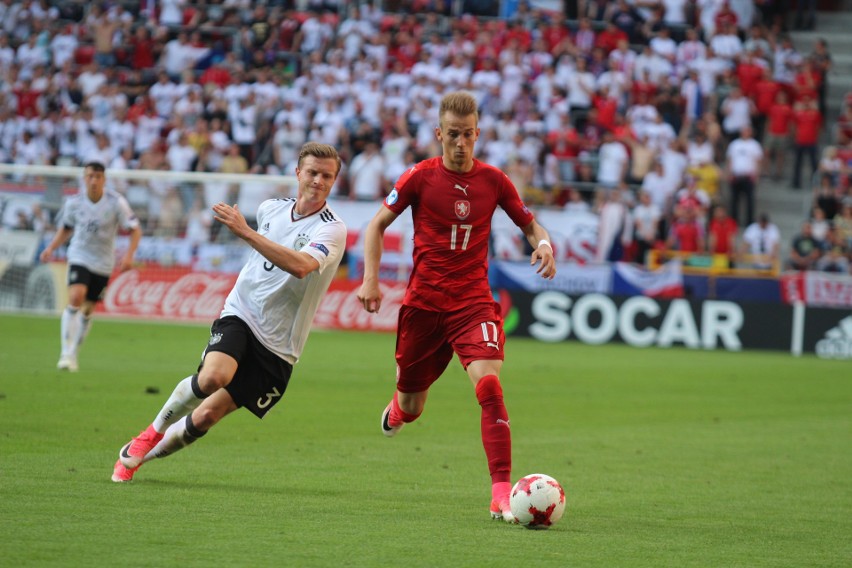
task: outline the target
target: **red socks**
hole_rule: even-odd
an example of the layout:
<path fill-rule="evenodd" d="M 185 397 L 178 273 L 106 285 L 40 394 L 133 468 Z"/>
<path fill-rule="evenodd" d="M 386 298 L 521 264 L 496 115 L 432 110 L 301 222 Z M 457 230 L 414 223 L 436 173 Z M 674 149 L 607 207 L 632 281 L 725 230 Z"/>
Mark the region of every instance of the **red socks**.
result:
<path fill-rule="evenodd" d="M 391 409 L 388 418 L 388 424 L 392 427 L 397 427 L 404 423 L 408 423 L 412 422 L 418 418 L 419 414 L 415 415 L 406 413 L 401 409 L 398 403 L 398 391 L 395 391 L 391 402 Z"/>
<path fill-rule="evenodd" d="M 502 388 L 497 375 L 487 375 L 478 381 L 475 390 L 477 399 L 482 409 L 481 418 L 481 431 L 483 444 L 488 462 L 489 470 L 494 484 L 510 482 L 511 466 L 511 436 L 508 415 L 503 398 Z"/>

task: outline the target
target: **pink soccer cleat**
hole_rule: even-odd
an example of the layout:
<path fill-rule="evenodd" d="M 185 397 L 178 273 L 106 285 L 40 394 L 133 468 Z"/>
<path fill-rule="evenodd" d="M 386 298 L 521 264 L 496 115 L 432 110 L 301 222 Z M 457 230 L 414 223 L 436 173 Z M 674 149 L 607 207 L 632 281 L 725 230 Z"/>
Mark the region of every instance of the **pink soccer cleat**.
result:
<path fill-rule="evenodd" d="M 392 403 L 389 403 L 385 409 L 382 414 L 381 421 L 381 427 L 383 435 L 387 437 L 393 437 L 401 430 L 405 423 L 401 423 L 397 426 L 392 426 L 390 423 L 390 419 L 389 417 Z"/>
<path fill-rule="evenodd" d="M 515 524 L 517 521 L 511 511 L 508 494 L 505 498 L 492 500 L 490 507 L 490 513 L 493 520 L 503 520 L 508 523 Z"/>
<path fill-rule="evenodd" d="M 134 438 L 120 450 L 119 460 L 122 465 L 129 470 L 135 471 L 139 466 L 148 452 L 156 446 L 163 437 L 163 435 L 155 431 L 152 425 Z M 130 475 L 132 478 L 132 471 Z"/>
<path fill-rule="evenodd" d="M 124 466 L 121 462 L 121 460 L 117 460 L 114 466 L 114 470 L 111 478 L 113 482 L 119 483 L 132 481 L 133 476 L 138 468 L 129 469 Z"/>

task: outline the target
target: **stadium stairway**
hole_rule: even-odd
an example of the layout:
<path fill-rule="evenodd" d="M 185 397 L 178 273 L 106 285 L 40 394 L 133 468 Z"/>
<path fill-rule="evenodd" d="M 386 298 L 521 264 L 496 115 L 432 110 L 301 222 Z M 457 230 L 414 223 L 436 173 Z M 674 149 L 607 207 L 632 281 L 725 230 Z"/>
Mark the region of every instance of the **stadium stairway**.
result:
<path fill-rule="evenodd" d="M 846 93 L 852 90 L 852 15 L 852 1 L 844 2 L 843 11 L 817 12 L 816 29 L 811 31 L 790 31 L 795 47 L 804 56 L 812 52 L 817 39 L 821 38 L 827 41 L 833 64 L 828 77 L 828 91 L 826 96 L 827 114 L 821 148 L 834 141 L 834 128 Z M 780 180 L 761 179 L 757 195 L 757 212 L 768 212 L 772 221 L 779 227 L 782 237 L 781 252 L 782 258 L 786 258 L 792 238 L 799 232 L 801 224 L 806 218 L 811 202 L 811 190 L 806 186 L 800 190 L 793 189 L 790 184 L 793 166 L 793 155 L 790 151 L 785 176 Z"/>

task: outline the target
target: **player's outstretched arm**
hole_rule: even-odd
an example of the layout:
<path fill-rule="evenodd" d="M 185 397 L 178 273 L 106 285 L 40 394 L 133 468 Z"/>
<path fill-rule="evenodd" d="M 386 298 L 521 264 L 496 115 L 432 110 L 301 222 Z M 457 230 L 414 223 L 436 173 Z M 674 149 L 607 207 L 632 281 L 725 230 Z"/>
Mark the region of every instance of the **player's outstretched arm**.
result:
<path fill-rule="evenodd" d="M 215 214 L 214 219 L 224 224 L 235 235 L 245 241 L 268 260 L 278 267 L 298 278 L 303 278 L 320 267 L 319 261 L 307 253 L 295 251 L 279 244 L 261 235 L 249 226 L 236 204 L 233 207 L 221 202 L 212 207 Z"/>
<path fill-rule="evenodd" d="M 534 219 L 530 224 L 522 228 L 527 240 L 534 249 L 531 255 L 531 266 L 541 263 L 536 272 L 546 279 L 553 279 L 556 273 L 556 264 L 548 232 L 539 224 Z"/>
<path fill-rule="evenodd" d="M 379 268 L 383 247 L 383 241 L 385 230 L 399 216 L 383 206 L 370 222 L 364 232 L 364 274 L 362 283 L 357 295 L 365 310 L 372 313 L 378 312 L 381 305 L 382 296 L 379 284 Z"/>
<path fill-rule="evenodd" d="M 141 227 L 137 226 L 130 231 L 130 242 L 127 250 L 120 262 L 119 269 L 123 272 L 132 268 L 134 256 L 142 237 L 142 232 Z"/>
<path fill-rule="evenodd" d="M 47 263 L 51 258 L 56 249 L 68 241 L 73 233 L 73 229 L 63 226 L 62 225 L 56 232 L 52 240 L 39 255 L 39 260 L 43 263 Z"/>

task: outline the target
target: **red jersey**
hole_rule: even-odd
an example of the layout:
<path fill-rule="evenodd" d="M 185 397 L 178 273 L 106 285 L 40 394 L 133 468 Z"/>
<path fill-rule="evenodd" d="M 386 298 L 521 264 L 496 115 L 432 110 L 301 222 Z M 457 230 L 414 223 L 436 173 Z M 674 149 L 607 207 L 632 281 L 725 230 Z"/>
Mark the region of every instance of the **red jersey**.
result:
<path fill-rule="evenodd" d="M 794 81 L 795 95 L 795 100 L 798 101 L 808 97 L 816 100 L 821 81 L 821 77 L 817 71 L 803 71 L 796 74 Z"/>
<path fill-rule="evenodd" d="M 733 248 L 734 238 L 737 233 L 737 223 L 732 217 L 726 217 L 722 221 L 714 218 L 710 223 L 709 232 L 714 238 L 715 244 L 711 252 L 715 254 L 728 254 L 734 252 Z"/>
<path fill-rule="evenodd" d="M 547 143 L 550 145 L 552 153 L 558 158 L 572 158 L 578 156 L 580 151 L 580 138 L 578 133 L 573 128 L 561 130 L 554 130 L 547 135 Z"/>
<path fill-rule="evenodd" d="M 764 72 L 762 67 L 756 63 L 748 62 L 743 62 L 738 65 L 736 69 L 736 75 L 739 80 L 741 89 L 743 94 L 748 97 L 753 98 L 755 93 L 755 88 L 758 82 L 762 79 Z"/>
<path fill-rule="evenodd" d="M 795 143 L 799 145 L 813 145 L 817 144 L 821 127 L 822 120 L 821 113 L 816 109 L 806 109 L 793 110 L 793 119 L 796 127 L 794 139 Z"/>
<path fill-rule="evenodd" d="M 472 169 L 465 173 L 454 172 L 444 167 L 442 157 L 435 157 L 416 164 L 403 174 L 383 204 L 394 213 L 399 214 L 411 206 L 414 229 L 413 269 L 402 304 L 422 309 L 442 312 L 459 310 L 474 303 L 493 301 L 488 279 L 488 253 L 493 214 L 499 205 L 518 227 L 524 227 L 533 221 L 534 217 L 521 201 L 517 190 L 507 176 L 497 168 L 476 160 Z"/>
<path fill-rule="evenodd" d="M 598 124 L 604 128 L 611 129 L 615 126 L 615 119 L 618 109 L 618 101 L 611 97 L 601 97 L 596 94 L 593 98 L 593 105 L 598 111 Z"/>
<path fill-rule="evenodd" d="M 675 239 L 677 249 L 682 252 L 698 252 L 700 240 L 703 238 L 703 231 L 700 225 L 696 222 L 676 221 L 671 228 L 671 232 Z"/>
<path fill-rule="evenodd" d="M 793 112 L 792 107 L 788 104 L 784 104 L 776 103 L 771 106 L 768 115 L 768 130 L 770 134 L 777 136 L 786 136 L 789 132 Z"/>
<path fill-rule="evenodd" d="M 755 85 L 753 98 L 756 107 L 759 113 L 764 115 L 768 115 L 770 109 L 776 100 L 777 94 L 781 89 L 781 84 L 772 80 L 761 80 Z"/>

